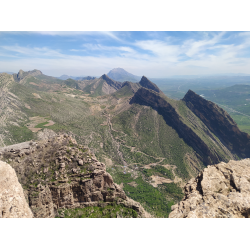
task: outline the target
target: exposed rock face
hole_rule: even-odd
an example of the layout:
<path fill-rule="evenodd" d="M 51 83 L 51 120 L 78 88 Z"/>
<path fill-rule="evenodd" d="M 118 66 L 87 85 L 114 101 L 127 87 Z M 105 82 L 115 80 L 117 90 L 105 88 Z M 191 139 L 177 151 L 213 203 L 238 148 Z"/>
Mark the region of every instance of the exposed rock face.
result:
<path fill-rule="evenodd" d="M 156 92 L 145 88 L 140 88 L 134 95 L 129 104 L 137 103 L 137 104 L 149 106 L 156 110 L 160 115 L 162 115 L 167 124 L 174 128 L 178 132 L 179 136 L 183 138 L 187 144 L 191 146 L 201 157 L 201 159 L 204 163 L 206 165 L 217 163 L 222 160 L 221 156 L 216 154 L 216 152 L 210 150 L 210 149 L 202 139 L 189 127 L 182 121 L 182 119 L 176 111 L 174 107 L 163 98 Z"/>
<path fill-rule="evenodd" d="M 110 78 L 105 74 L 101 76 L 101 79 L 105 80 L 107 84 L 116 90 L 117 90 L 121 88 L 122 83 L 120 82 L 115 81 Z"/>
<path fill-rule="evenodd" d="M 105 164 L 98 161 L 88 148 L 80 145 L 70 136 L 66 134 L 63 134 L 58 136 L 46 138 L 35 143 L 28 143 L 29 147 L 24 142 L 24 147 L 11 146 L 3 148 L 2 153 L 2 157 L 5 161 L 9 160 L 16 171 L 19 179 L 27 194 L 30 207 L 35 217 L 46 218 L 51 218 L 57 216 L 58 209 L 66 208 L 73 208 L 91 206 L 98 206 L 103 204 L 103 202 L 108 204 L 113 202 L 120 203 L 135 209 L 140 217 L 146 217 L 146 213 L 139 203 L 131 202 L 119 185 L 115 184 L 110 174 L 106 172 Z"/>
<path fill-rule="evenodd" d="M 189 90 L 183 99 L 190 110 L 198 116 L 203 122 L 222 142 L 231 152 L 235 153 L 239 156 L 243 158 L 250 157 L 250 136 L 246 133 L 240 131 L 237 125 L 227 112 L 214 103 L 205 99 L 198 95 L 193 91 Z"/>
<path fill-rule="evenodd" d="M 39 140 L 45 140 L 56 136 L 56 134 L 53 130 L 45 128 L 45 129 L 42 130 L 44 131 L 39 131 L 37 134 L 38 141 Z"/>
<path fill-rule="evenodd" d="M 43 73 L 39 70 L 35 70 L 37 69 L 34 70 L 25 72 L 26 71 L 21 70 L 17 73 L 19 74 L 13 74 L 14 80 L 17 82 L 19 82 L 24 78 L 29 75 L 34 76 L 40 75 Z"/>
<path fill-rule="evenodd" d="M 158 93 L 163 93 L 158 87 L 158 86 L 149 80 L 144 76 L 143 75 L 139 83 L 142 87 L 153 90 L 154 91 Z"/>
<path fill-rule="evenodd" d="M 18 181 L 15 171 L 10 165 L 2 161 L 0 161 L 0 218 L 30 218 L 34 217 L 29 207 L 24 195 L 22 186 L 21 185 Z"/>
<path fill-rule="evenodd" d="M 140 86 L 138 83 L 134 83 L 127 81 L 126 81 L 122 84 L 121 88 L 126 87 L 128 87 L 128 89 L 132 90 L 133 94 L 134 93 L 140 88 Z"/>
<path fill-rule="evenodd" d="M 169 216 L 171 218 L 237 218 L 250 217 L 250 159 L 245 159 L 240 161 L 234 161 L 232 160 L 227 163 L 222 162 L 216 165 L 209 166 L 194 179 L 192 179 L 185 185 L 185 198 L 178 204 L 171 207 L 172 211 Z"/>

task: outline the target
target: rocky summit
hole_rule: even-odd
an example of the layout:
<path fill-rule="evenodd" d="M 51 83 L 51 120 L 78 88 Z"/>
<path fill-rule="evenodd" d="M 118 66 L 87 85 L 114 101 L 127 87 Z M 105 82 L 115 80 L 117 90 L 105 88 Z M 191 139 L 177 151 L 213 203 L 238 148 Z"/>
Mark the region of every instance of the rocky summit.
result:
<path fill-rule="evenodd" d="M 23 209 L 20 213 L 16 212 L 13 216 L 11 213 L 3 212 L 5 217 L 27 217 L 32 215 L 26 203 L 22 192 L 21 185 L 18 183 L 14 169 L 15 169 L 19 180 L 23 187 L 26 198 L 33 213 L 34 217 L 44 218 L 63 217 L 69 209 L 73 210 L 77 208 L 96 207 L 104 208 L 108 206 L 121 208 L 112 217 L 149 217 L 140 204 L 128 198 L 120 186 L 113 182 L 111 175 L 107 173 L 105 164 L 98 161 L 88 148 L 80 145 L 69 135 L 63 134 L 50 137 L 47 134 L 42 140 L 35 142 L 31 141 L 10 146 L 1 149 L 1 158 L 11 164 L 13 168 L 1 161 L 1 175 L 0 189 L 6 189 L 0 192 L 3 202 L 8 196 L 8 202 L 2 205 L 2 211 L 12 211 L 11 208 L 16 206 L 15 200 L 9 198 L 22 193 L 23 197 Z M 19 189 L 14 193 L 15 188 L 7 183 L 8 177 L 10 182 L 14 178 Z M 11 173 L 6 173 L 2 170 L 5 165 L 9 166 Z M 122 210 L 126 211 L 125 215 Z"/>
<path fill-rule="evenodd" d="M 150 81 L 147 77 L 143 76 L 142 77 L 139 83 L 142 87 L 152 90 L 158 93 L 163 93 L 158 87 L 157 85 Z"/>
<path fill-rule="evenodd" d="M 232 160 L 227 163 L 222 162 L 218 164 L 209 166 L 202 171 L 195 179 L 191 179 L 185 186 L 185 197 L 180 203 L 171 207 L 172 211 L 169 216 L 171 218 L 250 218 L 250 159 L 245 159 L 240 161 L 234 161 Z"/>

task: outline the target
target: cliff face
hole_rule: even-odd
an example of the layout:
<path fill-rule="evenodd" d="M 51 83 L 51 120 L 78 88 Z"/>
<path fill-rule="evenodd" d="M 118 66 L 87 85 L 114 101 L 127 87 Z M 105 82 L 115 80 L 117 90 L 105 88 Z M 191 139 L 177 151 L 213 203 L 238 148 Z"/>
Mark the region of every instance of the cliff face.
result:
<path fill-rule="evenodd" d="M 176 130 L 180 137 L 184 139 L 184 141 L 194 149 L 201 157 L 201 159 L 204 163 L 206 165 L 218 162 L 218 159 L 222 160 L 219 155 L 214 152 L 212 152 L 203 140 L 189 127 L 184 123 L 179 115 L 176 111 L 175 108 L 158 94 L 156 92 L 149 90 L 145 88 L 140 88 L 135 94 L 131 100 L 130 104 L 136 103 L 142 105 L 150 106 L 158 112 L 158 114 L 162 115 L 166 123 L 170 126 Z"/>
<path fill-rule="evenodd" d="M 105 80 L 108 85 L 116 90 L 120 89 L 122 85 L 122 83 L 120 82 L 115 81 L 110 78 L 105 74 L 101 76 L 101 79 Z"/>
<path fill-rule="evenodd" d="M 246 159 L 239 161 L 234 161 L 232 160 L 227 163 L 222 162 L 216 165 L 209 166 L 202 171 L 195 179 L 191 179 L 185 186 L 185 197 L 180 203 L 171 207 L 172 211 L 169 216 L 171 218 L 237 218 L 250 217 L 250 159 Z"/>
<path fill-rule="evenodd" d="M 4 162 L 0 161 L 0 218 L 30 218 L 34 217 L 29 207 L 24 195 L 22 186 L 21 185 L 18 181 L 15 171 L 10 165 Z"/>
<path fill-rule="evenodd" d="M 17 82 L 19 82 L 27 76 L 29 75 L 33 76 L 42 75 L 42 72 L 40 70 L 36 70 L 35 68 L 35 70 L 24 72 L 26 71 L 21 70 L 17 73 L 19 74 L 13 74 L 14 80 Z"/>
<path fill-rule="evenodd" d="M 1 153 L 4 160 L 9 161 L 16 171 L 21 183 L 24 188 L 28 198 L 30 207 L 35 217 L 46 218 L 50 218 L 58 216 L 58 210 L 63 209 L 82 208 L 90 206 L 105 206 L 109 204 L 121 204 L 136 211 L 139 217 L 147 217 L 146 213 L 140 204 L 127 198 L 124 192 L 118 185 L 114 183 L 110 174 L 106 172 L 106 168 L 104 164 L 97 161 L 94 155 L 90 152 L 88 148 L 78 145 L 74 139 L 67 135 L 62 135 L 35 142 L 28 142 L 21 145 L 15 145 L 4 148 Z"/>
<path fill-rule="evenodd" d="M 158 86 L 149 80 L 144 76 L 143 75 L 139 83 L 142 87 L 153 90 L 154 91 L 158 93 L 164 93 L 157 87 Z"/>
<path fill-rule="evenodd" d="M 192 112 L 198 116 L 202 121 L 221 141 L 230 151 L 237 154 L 238 156 L 243 158 L 250 157 L 250 136 L 246 133 L 240 131 L 237 125 L 234 121 L 228 114 L 227 112 L 222 109 L 217 105 L 211 102 L 206 100 L 194 92 L 189 90 L 183 99 L 183 100 Z"/>

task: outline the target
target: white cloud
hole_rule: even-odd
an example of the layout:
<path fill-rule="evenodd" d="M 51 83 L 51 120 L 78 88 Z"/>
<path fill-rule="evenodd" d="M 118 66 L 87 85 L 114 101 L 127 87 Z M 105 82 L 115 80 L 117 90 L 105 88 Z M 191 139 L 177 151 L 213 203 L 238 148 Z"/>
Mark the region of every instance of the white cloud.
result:
<path fill-rule="evenodd" d="M 46 47 L 40 47 L 42 48 L 36 47 L 32 48 L 28 47 L 18 46 L 19 45 L 15 45 L 13 46 L 0 46 L 0 48 L 1 48 L 8 51 L 16 52 L 23 55 L 32 57 L 37 56 L 46 57 L 62 57 L 63 55 L 59 52 L 55 50 L 50 49 Z"/>
<path fill-rule="evenodd" d="M 117 36 L 113 33 L 115 32 L 107 31 L 35 31 L 29 33 L 36 33 L 41 35 L 58 36 L 66 36 L 64 37 L 71 36 L 69 37 L 76 36 L 89 36 L 87 35 L 94 36 L 106 36 L 118 41 L 121 41 L 121 39 Z"/>
<path fill-rule="evenodd" d="M 200 52 L 209 49 L 209 46 L 212 46 L 218 43 L 221 39 L 225 32 L 222 32 L 217 35 L 216 35 L 212 38 L 211 39 L 207 38 L 207 35 L 205 35 L 206 39 L 196 41 L 192 39 L 190 40 L 185 41 L 182 46 L 182 49 L 185 50 L 185 54 L 190 57 L 192 57 L 198 54 Z"/>
<path fill-rule="evenodd" d="M 13 58 L 9 60 L 0 59 L 0 69 L 8 71 L 17 71 L 21 68 L 24 70 L 30 70 L 37 68 L 49 75 L 60 75 L 64 74 L 75 75 L 101 75 L 116 67 L 121 67 L 130 72 L 136 75 L 145 75 L 149 77 L 165 77 L 170 75 L 185 74 L 202 74 L 225 73 L 249 73 L 250 63 L 250 58 L 245 58 L 244 53 L 250 48 L 250 40 L 247 35 L 238 35 L 242 38 L 242 42 L 237 44 L 229 43 L 228 38 L 226 43 L 224 43 L 224 32 L 212 36 L 204 33 L 202 38 L 198 40 L 190 39 L 174 44 L 171 39 L 159 40 L 143 40 L 128 44 L 121 43 L 121 46 L 107 46 L 100 43 L 96 44 L 87 43 L 82 45 L 82 49 L 73 49 L 66 51 L 78 52 L 85 51 L 98 53 L 87 53 L 92 55 L 83 56 L 79 53 L 66 54 L 60 50 L 56 50 L 46 47 L 27 47 L 16 45 L 0 46 L 0 53 L 6 55 L 11 50 Z M 190 58 L 185 58 L 186 54 Z"/>

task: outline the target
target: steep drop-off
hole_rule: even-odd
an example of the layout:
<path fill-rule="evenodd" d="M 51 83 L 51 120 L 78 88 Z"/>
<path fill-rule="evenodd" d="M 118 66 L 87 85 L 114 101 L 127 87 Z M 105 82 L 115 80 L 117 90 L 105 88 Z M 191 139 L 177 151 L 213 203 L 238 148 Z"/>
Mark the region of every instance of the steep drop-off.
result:
<path fill-rule="evenodd" d="M 163 92 L 159 89 L 157 85 L 152 82 L 147 78 L 144 76 L 143 75 L 139 83 L 142 87 L 155 91 L 155 92 L 163 94 Z"/>
<path fill-rule="evenodd" d="M 177 131 L 180 137 L 182 137 L 186 143 L 192 147 L 201 157 L 201 159 L 205 165 L 216 163 L 222 159 L 220 155 L 215 152 L 210 150 L 210 149 L 202 139 L 188 126 L 184 123 L 180 115 L 176 112 L 175 108 L 158 94 L 155 92 L 144 88 L 140 88 L 135 94 L 131 100 L 130 104 L 136 103 L 142 105 L 149 106 L 156 110 L 158 114 L 162 115 L 166 123 Z"/>
<path fill-rule="evenodd" d="M 198 95 L 193 91 L 189 90 L 183 99 L 183 100 L 192 112 L 198 116 L 203 122 L 222 142 L 228 149 L 239 156 L 243 158 L 250 157 L 250 135 L 244 132 L 240 131 L 237 125 L 227 112 L 214 103 L 205 99 Z"/>

